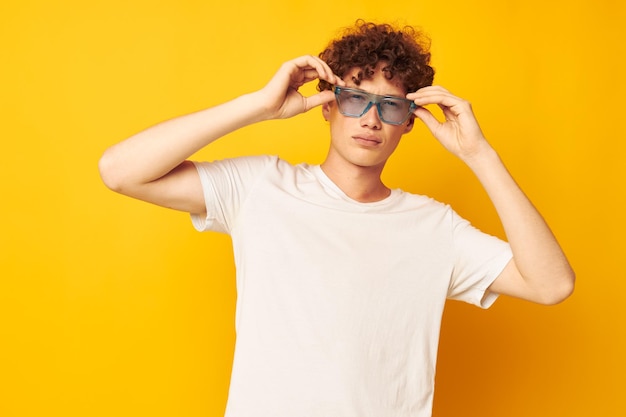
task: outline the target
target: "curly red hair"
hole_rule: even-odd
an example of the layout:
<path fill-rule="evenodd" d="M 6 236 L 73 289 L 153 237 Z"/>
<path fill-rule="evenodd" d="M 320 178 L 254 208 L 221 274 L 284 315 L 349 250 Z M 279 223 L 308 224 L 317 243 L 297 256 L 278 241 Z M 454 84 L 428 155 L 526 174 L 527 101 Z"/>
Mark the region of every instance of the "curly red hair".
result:
<path fill-rule="evenodd" d="M 397 79 L 407 92 L 412 92 L 426 86 L 432 85 L 435 71 L 430 65 L 431 55 L 429 51 L 430 41 L 426 35 L 410 26 L 395 28 L 389 24 L 378 24 L 357 20 L 355 26 L 347 29 L 340 38 L 333 40 L 318 56 L 328 64 L 335 74 L 343 78 L 349 70 L 358 67 L 361 71 L 351 80 L 358 86 L 363 79 L 370 79 L 374 74 L 374 70 L 378 64 L 382 62 L 386 64 L 382 70 L 388 80 Z M 331 89 L 332 85 L 321 79 L 317 87 L 319 91 Z"/>

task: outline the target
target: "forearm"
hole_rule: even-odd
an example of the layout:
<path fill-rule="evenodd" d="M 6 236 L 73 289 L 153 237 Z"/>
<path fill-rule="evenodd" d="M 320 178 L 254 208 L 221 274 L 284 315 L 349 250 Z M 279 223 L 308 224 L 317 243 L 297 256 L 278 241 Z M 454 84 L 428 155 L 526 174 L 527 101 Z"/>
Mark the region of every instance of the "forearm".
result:
<path fill-rule="evenodd" d="M 414 100 L 418 107 L 414 113 L 429 129 L 435 138 L 447 149 L 466 163 L 475 174 L 488 194 L 497 211 L 512 249 L 514 258 L 500 274 L 489 288 L 495 292 L 510 295 L 545 304 L 552 304 L 567 298 L 573 289 L 574 274 L 560 246 L 545 221 L 514 180 L 495 151 L 485 139 L 475 117 L 470 103 L 452 94 L 440 85 L 423 88 L 407 95 L 408 99 Z M 445 119 L 442 123 L 424 106 L 435 103 L 442 111 Z"/>
<path fill-rule="evenodd" d="M 145 184 L 160 178 L 168 173 L 196 152 L 221 137 L 240 128 L 264 119 L 265 113 L 254 93 L 242 96 L 218 106 L 166 121 L 149 128 L 107 149 L 100 160 L 100 172 L 105 183 L 112 188 L 119 188 L 119 184 Z"/>
<path fill-rule="evenodd" d="M 574 274 L 557 240 L 541 215 L 514 180 L 497 154 L 491 147 L 485 146 L 484 150 L 478 153 L 466 162 L 478 178 L 494 205 L 501 221 L 512 250 L 516 268 L 535 301 L 559 300 L 569 295 L 573 286 Z"/>

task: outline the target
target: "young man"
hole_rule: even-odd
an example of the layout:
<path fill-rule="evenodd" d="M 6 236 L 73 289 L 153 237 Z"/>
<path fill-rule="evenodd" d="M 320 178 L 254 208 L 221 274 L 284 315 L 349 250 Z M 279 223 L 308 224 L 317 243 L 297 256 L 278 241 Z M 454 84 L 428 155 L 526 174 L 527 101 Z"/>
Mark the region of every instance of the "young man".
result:
<path fill-rule="evenodd" d="M 487 308 L 500 293 L 544 304 L 559 303 L 573 291 L 574 274 L 548 226 L 514 181 L 482 133 L 469 104 L 441 87 L 431 86 L 433 75 L 428 52 L 415 30 L 361 22 L 331 45 L 319 57 L 304 56 L 285 63 L 264 88 L 224 104 L 156 125 L 106 150 L 99 164 L 104 183 L 115 191 L 166 207 L 190 212 L 196 229 L 226 232 L 232 236 L 237 270 L 237 340 L 226 416 L 262 417 L 327 416 L 342 417 L 427 416 L 431 415 L 436 355 L 441 316 L 446 298 L 462 300 Z M 465 162 L 477 176 L 493 202 L 505 230 L 508 244 L 478 231 L 447 206 L 427 198 L 388 188 L 381 180 L 382 169 L 403 135 L 410 132 L 416 120 L 423 122 L 442 145 Z M 208 163 L 186 161 L 195 152 L 228 133 L 255 122 L 294 116 L 319 106 L 330 127 L 331 144 L 326 159 L 321 165 L 292 165 L 274 156 L 243 157 Z M 305 98 L 297 90 L 305 83 L 319 79 L 319 93 Z M 446 119 L 440 122 L 423 105 L 438 104 Z"/>

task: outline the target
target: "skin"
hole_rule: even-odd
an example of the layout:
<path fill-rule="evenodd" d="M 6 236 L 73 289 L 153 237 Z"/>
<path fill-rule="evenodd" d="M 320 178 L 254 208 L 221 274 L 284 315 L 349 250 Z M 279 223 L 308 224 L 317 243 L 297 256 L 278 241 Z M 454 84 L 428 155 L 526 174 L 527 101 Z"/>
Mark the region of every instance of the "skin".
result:
<path fill-rule="evenodd" d="M 337 104 L 334 100 L 323 105 L 322 110 L 324 117 L 330 124 L 331 142 L 326 159 L 321 166 L 325 173 L 350 197 L 361 202 L 370 202 L 383 199 L 389 195 L 390 191 L 381 181 L 381 174 L 388 159 L 395 150 L 403 135 L 411 131 L 413 124 L 412 117 L 404 125 L 393 125 L 384 123 L 380 120 L 375 105 L 359 118 L 346 117 L 339 112 Z M 356 87 L 371 93 L 403 97 L 406 93 L 403 87 L 386 79 L 381 69 L 384 65 L 379 65 L 375 70 L 374 78 L 365 80 L 358 86 L 351 82 L 345 83 L 350 87 Z M 359 69 L 352 69 L 343 78 L 350 81 Z"/>
<path fill-rule="evenodd" d="M 147 129 L 107 149 L 101 158 L 99 168 L 104 183 L 114 191 L 162 206 L 194 213 L 204 213 L 205 209 L 201 184 L 195 168 L 186 158 L 228 133 L 248 125 L 266 120 L 289 118 L 321 105 L 324 117 L 328 120 L 331 134 L 331 146 L 321 168 L 346 194 L 357 201 L 368 202 L 380 200 L 388 196 L 390 191 L 381 181 L 382 170 L 404 134 L 410 132 L 415 122 L 421 121 L 445 148 L 469 166 L 486 190 L 496 209 L 513 252 L 513 259 L 489 288 L 494 292 L 544 304 L 555 304 L 567 298 L 573 292 L 575 275 L 557 241 L 542 217 L 512 178 L 496 152 L 485 139 L 469 103 L 439 86 L 426 87 L 407 94 L 403 87 L 386 79 L 377 71 L 372 79 L 364 81 L 357 87 L 371 93 L 405 96 L 419 106 L 438 105 L 445 119 L 441 122 L 426 108 L 418 107 L 405 125 L 395 126 L 382 123 L 373 108 L 360 118 L 351 118 L 339 114 L 332 91 L 323 91 L 308 97 L 301 95 L 298 90 L 303 84 L 319 79 L 341 86 L 355 86 L 335 75 L 323 61 L 313 56 L 304 56 L 284 63 L 269 82 L 262 89 L 208 109 L 167 121 Z M 343 77 L 350 81 L 353 71 Z"/>

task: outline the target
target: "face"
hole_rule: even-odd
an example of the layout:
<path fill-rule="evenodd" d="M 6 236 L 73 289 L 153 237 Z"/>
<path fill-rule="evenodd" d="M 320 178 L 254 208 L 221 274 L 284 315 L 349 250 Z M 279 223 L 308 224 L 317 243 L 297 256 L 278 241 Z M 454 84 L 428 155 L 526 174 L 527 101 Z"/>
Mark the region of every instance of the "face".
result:
<path fill-rule="evenodd" d="M 373 168 L 381 172 L 387 160 L 395 150 L 402 136 L 413 128 L 413 116 L 401 125 L 393 125 L 382 122 L 374 104 L 363 116 L 356 118 L 346 116 L 340 113 L 336 101 L 333 101 L 324 105 L 322 109 L 324 116 L 330 123 L 331 135 L 331 144 L 325 164 L 346 164 L 366 168 Z M 375 71 L 373 78 L 361 81 L 359 87 L 350 80 L 359 72 L 358 68 L 352 69 L 343 78 L 349 87 L 357 88 L 373 94 L 405 97 L 404 88 L 393 80 L 387 80 L 381 70 L 383 66 L 379 64 Z"/>

